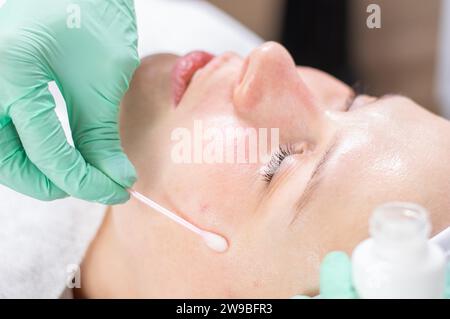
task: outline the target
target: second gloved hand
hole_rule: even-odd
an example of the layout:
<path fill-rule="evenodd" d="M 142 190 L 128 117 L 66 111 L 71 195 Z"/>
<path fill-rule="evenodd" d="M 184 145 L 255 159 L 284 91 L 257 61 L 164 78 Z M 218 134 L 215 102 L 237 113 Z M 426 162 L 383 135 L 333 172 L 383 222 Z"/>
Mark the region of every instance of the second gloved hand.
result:
<path fill-rule="evenodd" d="M 122 150 L 118 130 L 118 105 L 138 64 L 137 45 L 137 34 L 133 0 L 41 0 L 37 1 L 13 0 L 5 3 L 0 10 L 0 183 L 27 195 L 44 200 L 50 200 L 71 195 L 82 199 L 109 204 L 121 203 L 128 199 L 129 195 L 126 189 L 132 186 L 136 178 L 135 170 Z M 75 149 L 69 145 L 54 110 L 54 102 L 47 85 L 52 80 L 56 81 L 66 101 Z"/>

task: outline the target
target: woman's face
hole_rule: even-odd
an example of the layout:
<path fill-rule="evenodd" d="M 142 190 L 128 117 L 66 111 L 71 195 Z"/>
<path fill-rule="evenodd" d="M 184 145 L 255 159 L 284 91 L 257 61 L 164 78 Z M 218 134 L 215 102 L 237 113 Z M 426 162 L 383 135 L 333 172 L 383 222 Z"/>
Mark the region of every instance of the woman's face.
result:
<path fill-rule="evenodd" d="M 159 297 L 287 297 L 299 293 L 317 293 L 319 263 L 330 250 L 350 250 L 367 236 L 368 218 L 374 207 L 387 201 L 411 201 L 423 205 L 430 211 L 435 232 L 449 223 L 450 199 L 450 166 L 446 159 L 450 158 L 450 126 L 448 122 L 426 111 L 407 98 L 395 95 L 376 98 L 361 95 L 352 101 L 354 93 L 349 87 L 330 76 L 317 70 L 296 66 L 287 51 L 277 43 L 265 43 L 244 59 L 230 52 L 216 57 L 195 73 L 178 104 L 174 104 L 172 73 L 177 57 L 172 55 L 157 55 L 144 59 L 123 102 L 121 121 L 122 138 L 125 150 L 137 168 L 139 180 L 135 188 L 202 228 L 223 234 L 231 244 L 227 253 L 217 254 L 205 247 L 197 237 L 132 200 L 128 205 L 130 214 L 114 214 L 115 225 L 132 258 L 140 259 L 135 271 L 141 274 L 143 287 L 155 284 L 152 273 L 160 271 L 161 287 L 171 286 L 166 292 L 160 291 Z M 177 128 L 187 128 L 194 139 L 194 128 L 199 122 L 203 130 L 233 128 L 278 128 L 280 148 L 284 151 L 268 164 L 259 159 L 255 161 L 208 163 L 192 156 L 192 163 L 179 163 L 174 158 L 174 149 L 179 141 L 174 139 Z M 223 143 L 223 153 L 232 152 L 245 137 L 238 135 L 232 143 Z M 170 272 L 184 278 L 182 284 L 175 278 L 172 285 L 161 272 Z M 160 252 L 156 265 L 152 255 L 155 250 Z M 207 139 L 202 142 L 203 148 L 209 143 Z"/>

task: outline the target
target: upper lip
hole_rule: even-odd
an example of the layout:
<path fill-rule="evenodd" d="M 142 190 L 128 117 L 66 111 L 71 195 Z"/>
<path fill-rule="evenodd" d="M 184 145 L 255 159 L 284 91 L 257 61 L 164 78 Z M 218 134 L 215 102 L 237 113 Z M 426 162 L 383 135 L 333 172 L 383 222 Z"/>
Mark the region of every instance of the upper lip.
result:
<path fill-rule="evenodd" d="M 173 98 L 175 106 L 179 103 L 187 89 L 190 82 L 196 72 L 210 62 L 214 57 L 213 55 L 207 52 L 201 51 L 193 51 L 177 59 L 173 68 L 171 76 L 172 78 L 172 90 Z"/>

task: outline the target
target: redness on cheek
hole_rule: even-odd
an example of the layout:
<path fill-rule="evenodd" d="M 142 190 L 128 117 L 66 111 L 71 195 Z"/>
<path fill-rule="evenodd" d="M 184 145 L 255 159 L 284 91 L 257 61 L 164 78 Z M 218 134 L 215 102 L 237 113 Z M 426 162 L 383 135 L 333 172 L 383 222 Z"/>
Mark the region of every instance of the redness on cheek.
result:
<path fill-rule="evenodd" d="M 135 198 L 155 211 L 159 213 L 189 230 L 202 238 L 203 242 L 211 249 L 219 253 L 223 253 L 227 251 L 229 246 L 228 242 L 226 238 L 214 232 L 211 232 L 195 225 L 186 219 L 180 216 L 180 214 L 172 211 L 162 206 L 155 202 L 151 199 L 132 189 L 128 192 Z"/>
<path fill-rule="evenodd" d="M 204 203 L 200 205 L 199 212 L 202 214 L 204 214 L 208 212 L 209 210 L 209 204 L 205 203 Z"/>
<path fill-rule="evenodd" d="M 261 286 L 262 285 L 260 280 L 257 279 L 253 281 L 253 288 L 260 288 Z"/>
<path fill-rule="evenodd" d="M 198 204 L 197 209 L 198 217 L 209 227 L 217 227 L 221 226 L 220 219 L 217 210 L 213 209 L 213 208 L 210 203 L 204 202 Z"/>

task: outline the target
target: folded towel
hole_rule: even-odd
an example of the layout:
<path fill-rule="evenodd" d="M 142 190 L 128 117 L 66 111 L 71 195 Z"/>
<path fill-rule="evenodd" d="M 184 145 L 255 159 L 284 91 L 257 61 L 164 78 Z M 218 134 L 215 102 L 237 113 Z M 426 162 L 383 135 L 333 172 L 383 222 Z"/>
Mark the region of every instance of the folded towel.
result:
<path fill-rule="evenodd" d="M 86 202 L 70 198 L 53 202 L 43 202 L 24 196 L 0 185 L 0 298 L 59 298 L 64 291 L 74 265 L 79 265 L 90 243 L 95 236 L 104 216 L 105 206 Z"/>

